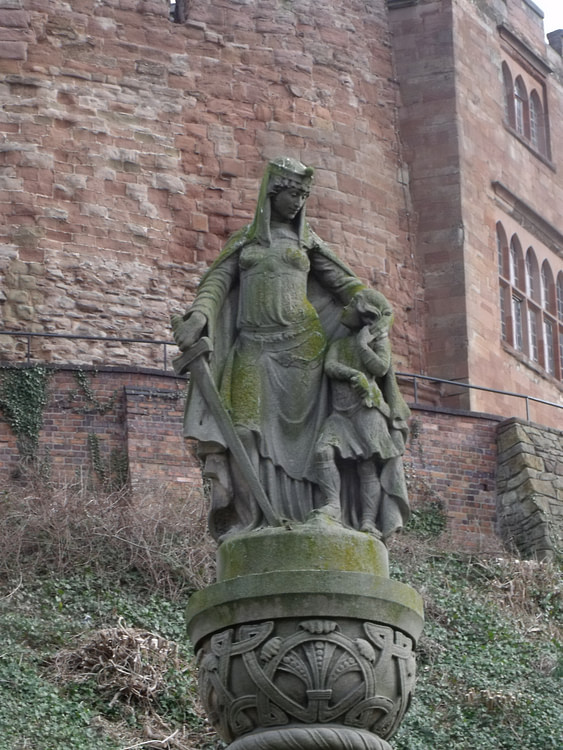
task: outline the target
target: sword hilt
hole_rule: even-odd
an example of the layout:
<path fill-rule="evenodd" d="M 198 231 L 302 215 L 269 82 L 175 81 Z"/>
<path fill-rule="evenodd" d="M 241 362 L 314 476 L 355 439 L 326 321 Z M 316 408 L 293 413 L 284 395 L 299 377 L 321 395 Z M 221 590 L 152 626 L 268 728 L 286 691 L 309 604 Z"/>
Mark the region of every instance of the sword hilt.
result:
<path fill-rule="evenodd" d="M 173 368 L 177 375 L 184 375 L 190 368 L 192 362 L 203 355 L 213 351 L 213 346 L 211 340 L 207 337 L 201 337 L 194 345 L 174 358 L 172 361 Z"/>

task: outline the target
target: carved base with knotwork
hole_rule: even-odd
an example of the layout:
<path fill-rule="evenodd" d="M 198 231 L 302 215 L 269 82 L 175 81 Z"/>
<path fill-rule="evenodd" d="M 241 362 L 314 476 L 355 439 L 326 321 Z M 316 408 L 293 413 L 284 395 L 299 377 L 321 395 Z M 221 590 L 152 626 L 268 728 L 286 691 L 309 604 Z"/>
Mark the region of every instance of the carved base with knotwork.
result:
<path fill-rule="evenodd" d="M 408 707 L 415 682 L 414 646 L 422 628 L 422 608 L 419 595 L 411 588 L 386 577 L 387 561 L 385 545 L 368 535 L 323 525 L 304 526 L 291 530 L 271 530 L 233 539 L 219 555 L 219 582 L 192 597 L 187 611 L 188 627 L 200 664 L 200 694 L 211 722 L 233 750 L 392 750 L 386 740 L 396 731 Z"/>

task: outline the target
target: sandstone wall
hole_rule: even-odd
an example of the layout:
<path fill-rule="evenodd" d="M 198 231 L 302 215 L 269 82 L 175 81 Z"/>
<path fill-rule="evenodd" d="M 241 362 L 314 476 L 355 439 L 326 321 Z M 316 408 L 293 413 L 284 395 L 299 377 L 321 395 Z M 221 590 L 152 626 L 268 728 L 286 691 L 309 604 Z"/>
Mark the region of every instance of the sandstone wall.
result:
<path fill-rule="evenodd" d="M 524 557 L 542 559 L 552 558 L 563 550 L 563 432 L 512 418 L 499 425 L 498 434 L 499 465 L 498 472 L 498 496 L 500 529 L 505 540 Z"/>
<path fill-rule="evenodd" d="M 560 126 L 563 116 L 563 59 L 546 44 L 541 16 L 525 0 L 511 0 L 507 3 L 492 0 L 471 9 L 464 3 L 455 5 L 454 30 L 458 44 L 456 71 L 458 86 L 457 104 L 460 124 L 461 175 L 464 233 L 470 382 L 508 391 L 516 391 L 563 404 L 563 373 L 556 361 L 553 375 L 548 374 L 544 359 L 544 331 L 541 324 L 537 332 L 539 362 L 534 362 L 528 344 L 521 353 L 511 342 L 502 341 L 499 300 L 499 267 L 496 238 L 496 223 L 501 222 L 510 240 L 514 234 L 518 237 L 524 254 L 532 247 L 540 269 L 546 260 L 555 278 L 563 271 L 563 226 L 560 207 L 563 203 L 563 132 Z M 502 62 L 509 64 L 513 77 L 524 76 L 529 97 L 533 87 L 544 97 L 549 130 L 546 154 L 537 153 L 527 138 L 519 136 L 505 122 Z M 485 393 L 474 393 L 471 408 L 525 418 L 524 410 L 511 410 L 509 400 Z M 556 427 L 560 424 L 562 411 L 534 408 L 534 420 Z M 479 61 L 479 86 L 476 81 L 475 59 Z M 525 339 L 528 321 L 523 320 Z M 526 288 L 523 277 L 518 287 Z M 536 294 L 541 283 L 537 277 Z"/>
<path fill-rule="evenodd" d="M 169 313 L 184 310 L 204 269 L 217 254 L 228 235 L 250 219 L 265 159 L 287 153 L 317 167 L 317 186 L 307 209 L 315 229 L 345 257 L 363 279 L 377 285 L 391 298 L 396 310 L 395 352 L 404 368 L 417 371 L 422 367 L 420 285 L 409 244 L 408 174 L 403 167 L 396 129 L 397 87 L 393 75 L 385 0 L 298 0 L 190 2 L 186 24 L 171 23 L 168 0 L 0 0 L 0 133 L 0 328 L 167 339 Z M 43 361 L 108 362 L 106 352 L 92 342 L 84 352 L 72 341 L 33 341 L 34 354 Z M 2 358 L 17 359 L 23 344 L 1 337 Z M 128 351 L 115 345 L 111 360 L 128 362 Z M 136 364 L 153 364 L 149 355 L 139 351 Z"/>
<path fill-rule="evenodd" d="M 455 45 L 452 20 L 452 0 L 423 0 L 419 4 L 395 7 L 390 13 L 396 71 L 400 86 L 400 127 L 405 146 L 405 158 L 410 168 L 412 200 L 418 217 L 416 250 L 424 276 L 426 323 L 424 344 L 428 354 L 428 374 L 448 379 L 466 378 L 468 374 L 465 290 L 458 125 L 456 108 Z"/>

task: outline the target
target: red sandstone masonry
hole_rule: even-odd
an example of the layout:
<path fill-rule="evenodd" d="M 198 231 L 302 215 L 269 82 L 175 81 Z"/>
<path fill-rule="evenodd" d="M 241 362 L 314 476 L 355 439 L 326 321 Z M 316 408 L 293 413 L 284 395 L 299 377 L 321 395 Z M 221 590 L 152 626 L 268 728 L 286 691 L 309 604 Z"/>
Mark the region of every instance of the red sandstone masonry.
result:
<path fill-rule="evenodd" d="M 0 71 L 6 73 L 7 95 L 1 100 L 0 125 L 11 138 L 0 147 L 0 285 L 22 299 L 0 301 L 0 326 L 67 332 L 98 331 L 167 338 L 169 313 L 184 310 L 205 267 L 213 261 L 229 234 L 250 220 L 265 160 L 286 153 L 318 167 L 318 182 L 308 210 L 312 223 L 366 281 L 374 282 L 392 299 L 396 312 L 396 354 L 405 370 L 421 370 L 423 353 L 419 346 L 422 316 L 410 316 L 411 294 L 421 297 L 419 280 L 402 217 L 406 199 L 397 177 L 398 144 L 395 117 L 396 84 L 393 78 L 385 1 L 301 0 L 297 3 L 192 3 L 185 26 L 168 21 L 168 0 L 80 2 L 21 0 L 15 9 L 26 24 L 26 59 L 23 46 L 9 53 L 22 59 L 0 60 Z M 41 265 L 34 294 L 22 288 L 23 262 Z M 45 345 L 44 358 L 65 363 L 70 349 Z M 0 341 L 4 358 L 12 359 L 14 352 Z M 25 203 L 26 215 L 12 207 Z M 133 301 L 143 300 L 143 316 Z"/>

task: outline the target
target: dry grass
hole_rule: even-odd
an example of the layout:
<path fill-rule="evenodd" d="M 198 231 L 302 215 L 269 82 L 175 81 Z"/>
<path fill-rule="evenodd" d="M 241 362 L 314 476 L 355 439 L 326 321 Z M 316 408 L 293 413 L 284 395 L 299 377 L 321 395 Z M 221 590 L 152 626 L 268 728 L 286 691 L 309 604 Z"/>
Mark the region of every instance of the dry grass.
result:
<path fill-rule="evenodd" d="M 117 627 L 90 632 L 78 647 L 60 650 L 52 661 L 58 681 L 80 683 L 94 678 L 99 692 L 110 708 L 119 701 L 129 704 L 134 703 L 145 709 L 151 708 L 151 700 L 164 690 L 168 669 L 182 670 L 177 644 L 158 635 L 140 629 L 128 628 L 120 621 Z"/>
<path fill-rule="evenodd" d="M 217 735 L 207 723 L 197 695 L 195 679 L 189 695 L 184 695 L 183 700 L 189 702 L 191 715 L 200 720 L 172 728 L 158 712 L 159 697 L 167 691 L 171 675 L 196 674 L 194 661 L 183 654 L 176 643 L 157 634 L 140 629 L 129 628 L 119 621 L 118 627 L 99 630 L 86 634 L 76 646 L 59 651 L 51 661 L 50 670 L 53 680 L 62 686 L 90 683 L 95 685 L 96 693 L 109 709 L 119 703 L 121 715 L 127 714 L 127 709 L 137 718 L 142 716 L 142 729 L 132 729 L 125 720 L 109 721 L 100 715 L 96 719 L 100 730 L 114 737 L 125 750 L 141 747 L 181 750 L 193 750 L 217 742 Z"/>
<path fill-rule="evenodd" d="M 63 575 L 82 567 L 92 570 L 135 571 L 142 576 L 150 587 L 173 598 L 187 591 L 205 587 L 213 580 L 215 545 L 207 533 L 207 514 L 204 499 L 199 489 L 180 495 L 179 491 L 155 491 L 148 493 L 94 493 L 67 486 L 54 488 L 31 487 L 8 490 L 0 495 L 0 574 L 12 580 L 48 572 Z"/>

